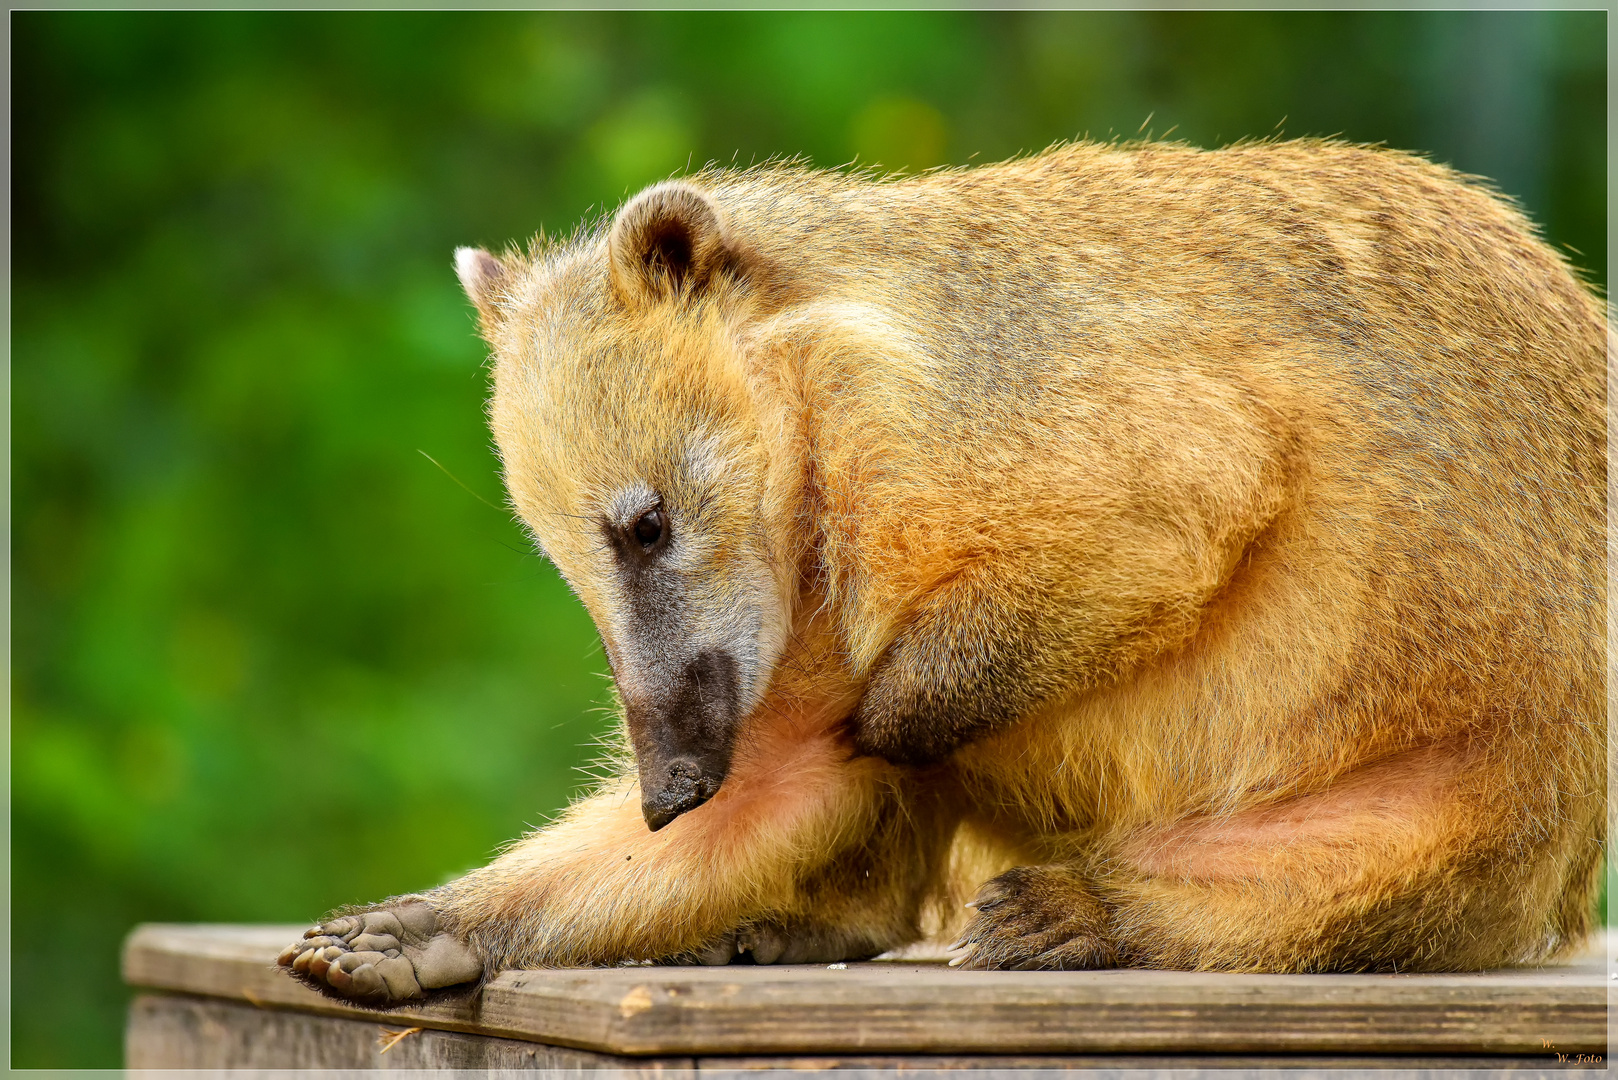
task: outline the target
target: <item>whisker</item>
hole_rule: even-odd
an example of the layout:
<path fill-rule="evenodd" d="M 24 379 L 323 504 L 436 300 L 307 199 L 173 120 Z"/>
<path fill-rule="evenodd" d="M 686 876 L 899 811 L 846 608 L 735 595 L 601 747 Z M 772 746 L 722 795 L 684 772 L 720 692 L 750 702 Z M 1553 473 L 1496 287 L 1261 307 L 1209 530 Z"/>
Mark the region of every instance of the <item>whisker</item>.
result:
<path fill-rule="evenodd" d="M 497 511 L 503 512 L 502 508 L 495 505 L 474 491 L 434 458 L 424 450 L 418 449 L 419 453 L 438 468 L 455 483 L 485 505 Z"/>

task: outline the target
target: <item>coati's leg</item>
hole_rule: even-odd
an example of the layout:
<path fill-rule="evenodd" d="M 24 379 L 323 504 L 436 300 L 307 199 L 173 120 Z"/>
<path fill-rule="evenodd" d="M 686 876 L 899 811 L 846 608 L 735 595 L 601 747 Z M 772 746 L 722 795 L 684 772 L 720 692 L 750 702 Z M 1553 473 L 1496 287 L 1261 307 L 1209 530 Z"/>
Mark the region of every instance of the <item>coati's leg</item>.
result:
<path fill-rule="evenodd" d="M 1112 930 L 1112 907 L 1101 899 L 1091 879 L 1079 866 L 1068 864 L 1016 867 L 986 882 L 969 905 L 977 914 L 950 952 L 952 966 L 995 969 L 1087 970 L 1117 966 L 1119 957 Z"/>
<path fill-rule="evenodd" d="M 386 1006 L 505 967 L 609 964 L 632 960 L 728 962 L 742 949 L 761 962 L 865 958 L 916 939 L 922 902 L 935 882 L 953 824 L 944 798 L 873 758 L 853 758 L 831 730 L 806 733 L 785 725 L 741 749 L 727 783 L 713 799 L 655 833 L 648 831 L 631 780 L 576 804 L 560 820 L 517 843 L 490 865 L 438 889 L 335 918 L 283 952 L 280 962 L 321 991 Z"/>
<path fill-rule="evenodd" d="M 919 764 L 942 761 L 962 745 L 1006 727 L 1075 692 L 1099 684 L 1187 638 L 1207 600 L 1228 577 L 1247 531 L 1232 526 L 1209 537 L 1189 528 L 1172 535 L 1119 522 L 1112 546 L 1131 551 L 1131 559 L 1089 551 L 1085 545 L 997 555 L 972 562 L 905 612 L 892 639 L 874 663 L 851 725 L 857 748 L 893 762 Z M 1074 565 L 1085 565 L 1085 574 L 1075 576 Z"/>
<path fill-rule="evenodd" d="M 1599 857 L 1600 792 L 1547 793 L 1537 806 L 1480 778 L 1504 775 L 1451 746 L 1402 753 L 1352 773 L 1327 790 L 1221 818 L 1203 818 L 1137 831 L 1070 863 L 1014 869 L 986 884 L 952 962 L 962 966 L 1067 968 L 1122 965 L 1259 971 L 1476 970 L 1540 958 L 1583 938 Z"/>

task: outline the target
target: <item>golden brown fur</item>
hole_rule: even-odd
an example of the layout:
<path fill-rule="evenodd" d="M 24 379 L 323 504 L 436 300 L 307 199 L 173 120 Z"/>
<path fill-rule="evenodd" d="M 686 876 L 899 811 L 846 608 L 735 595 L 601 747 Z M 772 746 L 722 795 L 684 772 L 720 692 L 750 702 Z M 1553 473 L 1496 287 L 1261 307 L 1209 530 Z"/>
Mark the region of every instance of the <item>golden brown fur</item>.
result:
<path fill-rule="evenodd" d="M 671 721 L 667 654 L 730 649 L 736 673 L 734 755 L 717 793 L 654 833 L 642 822 L 632 770 L 484 868 L 425 897 L 487 967 L 754 954 L 818 960 L 870 955 L 928 934 L 963 933 L 956 959 L 972 966 L 1147 965 L 1277 971 L 1471 969 L 1543 958 L 1584 936 L 1604 832 L 1602 686 L 1605 320 L 1599 303 L 1513 208 L 1477 184 L 1412 155 L 1308 140 L 1202 152 L 1175 145 L 1073 145 L 1007 164 L 888 182 L 791 168 L 708 173 L 651 189 L 604 229 L 521 256 L 463 252 L 461 271 L 497 360 L 491 418 L 514 506 L 597 620 L 625 700 L 644 778 Z M 615 501 L 657 498 L 673 528 L 665 590 L 649 609 L 600 538 Z"/>

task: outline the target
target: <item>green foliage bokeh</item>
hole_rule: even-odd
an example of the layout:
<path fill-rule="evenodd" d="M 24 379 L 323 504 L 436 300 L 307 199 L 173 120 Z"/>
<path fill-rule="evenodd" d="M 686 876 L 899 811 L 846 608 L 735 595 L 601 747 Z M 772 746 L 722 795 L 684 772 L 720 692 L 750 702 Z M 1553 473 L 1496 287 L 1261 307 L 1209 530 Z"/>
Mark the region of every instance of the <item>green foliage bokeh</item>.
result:
<path fill-rule="evenodd" d="M 12 574 L 13 1065 L 117 1065 L 125 995 L 117 979 L 118 941 L 137 920 L 302 921 L 336 905 L 431 885 L 473 865 L 570 798 L 605 723 L 604 664 L 588 619 L 507 516 L 482 419 L 485 356 L 448 264 L 455 244 L 502 245 L 609 210 L 640 185 L 700 164 L 802 156 L 829 167 L 856 159 L 905 170 L 994 160 L 1065 138 L 1164 135 L 1206 146 L 1285 132 L 1389 142 L 1494 178 L 1598 284 L 1606 281 L 1604 13 L 897 13 L 151 14 L 13 13 Z"/>

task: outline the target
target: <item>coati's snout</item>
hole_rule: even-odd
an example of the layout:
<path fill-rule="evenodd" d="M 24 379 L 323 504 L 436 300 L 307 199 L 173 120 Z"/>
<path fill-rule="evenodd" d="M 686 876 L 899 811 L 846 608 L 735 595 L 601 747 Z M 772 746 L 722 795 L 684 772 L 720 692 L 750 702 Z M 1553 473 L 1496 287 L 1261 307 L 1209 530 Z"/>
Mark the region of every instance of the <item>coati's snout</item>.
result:
<path fill-rule="evenodd" d="M 739 714 L 739 677 L 736 659 L 726 652 L 708 649 L 683 664 L 673 663 L 650 679 L 638 680 L 634 690 L 625 694 L 626 717 L 638 763 L 644 819 L 653 832 L 715 796 L 730 768 Z"/>
<path fill-rule="evenodd" d="M 797 573 L 780 555 L 797 512 L 794 500 L 772 491 L 752 358 L 745 356 L 729 298 L 742 288 L 715 207 L 683 186 L 626 208 L 607 239 L 610 275 L 581 263 L 551 281 L 585 306 L 546 303 L 523 324 L 520 368 L 502 366 L 491 410 L 508 488 L 534 538 L 585 603 L 601 634 L 638 764 L 645 820 L 653 831 L 715 796 L 729 772 L 739 724 L 759 708 L 785 645 Z M 468 252 L 463 274 L 485 298 L 479 312 L 504 311 L 506 293 L 483 278 L 503 271 L 494 257 Z M 691 304 L 707 313 L 693 321 Z"/>

